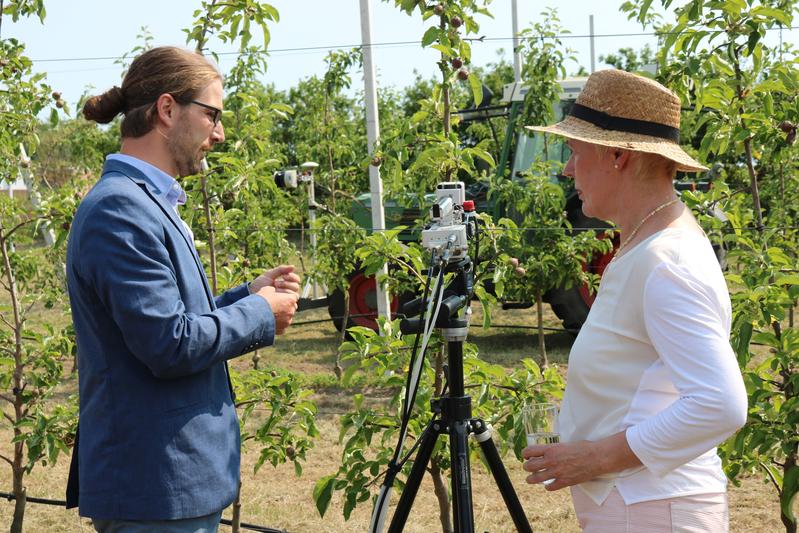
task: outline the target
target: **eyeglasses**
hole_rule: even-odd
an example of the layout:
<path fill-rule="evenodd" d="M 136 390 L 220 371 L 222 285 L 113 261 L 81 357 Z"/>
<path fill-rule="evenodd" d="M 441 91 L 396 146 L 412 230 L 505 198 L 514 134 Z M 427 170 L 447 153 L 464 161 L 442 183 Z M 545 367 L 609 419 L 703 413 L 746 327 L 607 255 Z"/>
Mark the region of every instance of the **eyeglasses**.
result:
<path fill-rule="evenodd" d="M 214 127 L 217 126 L 221 118 L 222 110 L 218 108 L 205 103 L 194 100 L 180 98 L 173 96 L 176 101 L 186 104 L 194 104 L 202 107 L 209 110 L 213 111 L 212 119 Z"/>

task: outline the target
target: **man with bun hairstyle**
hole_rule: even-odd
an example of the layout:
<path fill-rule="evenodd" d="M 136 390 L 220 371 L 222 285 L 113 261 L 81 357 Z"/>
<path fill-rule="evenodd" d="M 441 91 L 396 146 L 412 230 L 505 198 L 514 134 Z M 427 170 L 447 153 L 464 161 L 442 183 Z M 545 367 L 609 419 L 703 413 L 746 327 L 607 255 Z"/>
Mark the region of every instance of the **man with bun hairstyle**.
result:
<path fill-rule="evenodd" d="M 240 433 L 226 361 L 269 344 L 290 325 L 297 306 L 300 279 L 292 266 L 279 266 L 220 295 L 212 294 L 190 231 L 177 212 L 186 197 L 178 179 L 198 173 L 205 154 L 224 139 L 222 77 L 214 65 L 197 53 L 174 47 L 158 47 L 135 58 L 121 86 L 87 100 L 83 110 L 86 119 L 106 124 L 122 113 L 120 153 L 108 155 L 100 179 L 80 204 L 71 227 L 67 253 L 67 278 L 78 349 L 80 410 L 79 433 L 73 455 L 66 499 L 101 532 L 216 532 L 222 511 L 235 499 L 239 479 Z"/>

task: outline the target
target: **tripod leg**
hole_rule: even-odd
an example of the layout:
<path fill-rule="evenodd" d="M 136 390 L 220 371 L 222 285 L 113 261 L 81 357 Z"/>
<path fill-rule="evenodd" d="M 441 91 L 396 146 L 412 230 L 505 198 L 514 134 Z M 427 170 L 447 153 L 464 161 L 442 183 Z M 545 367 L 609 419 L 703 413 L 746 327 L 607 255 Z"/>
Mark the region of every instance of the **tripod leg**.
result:
<path fill-rule="evenodd" d="M 468 422 L 455 421 L 450 423 L 450 444 L 452 477 L 454 529 L 456 533 L 473 533 L 474 526 L 468 440 L 470 430 Z"/>
<path fill-rule="evenodd" d="M 404 527 L 426 469 L 428 463 L 440 432 L 440 421 L 434 419 L 427 428 L 422 437 L 412 468 L 393 516 L 389 528 L 389 533 L 401 533 Z"/>
<path fill-rule="evenodd" d="M 532 533 L 532 529 L 516 494 L 491 436 L 491 429 L 481 420 L 473 420 L 472 425 L 475 436 L 480 445 L 493 476 L 517 530 L 523 533 Z"/>

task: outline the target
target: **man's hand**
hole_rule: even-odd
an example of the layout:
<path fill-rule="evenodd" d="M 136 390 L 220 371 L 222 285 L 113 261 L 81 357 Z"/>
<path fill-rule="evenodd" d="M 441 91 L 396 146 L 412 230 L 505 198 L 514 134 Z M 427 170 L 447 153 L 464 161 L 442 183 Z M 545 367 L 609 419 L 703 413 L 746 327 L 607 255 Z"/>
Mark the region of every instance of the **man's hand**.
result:
<path fill-rule="evenodd" d="M 298 293 L 290 290 L 279 290 L 272 286 L 264 286 L 254 294 L 256 294 L 264 298 L 269 304 L 275 319 L 275 331 L 277 335 L 283 334 L 292 321 L 294 315 L 297 309 L 297 304 L 299 297 Z"/>
<path fill-rule="evenodd" d="M 250 285 L 250 293 L 255 294 L 265 287 L 273 287 L 276 292 L 283 292 L 294 293 L 299 295 L 301 278 L 294 272 L 295 268 L 293 265 L 281 265 L 265 272 L 252 281 Z"/>

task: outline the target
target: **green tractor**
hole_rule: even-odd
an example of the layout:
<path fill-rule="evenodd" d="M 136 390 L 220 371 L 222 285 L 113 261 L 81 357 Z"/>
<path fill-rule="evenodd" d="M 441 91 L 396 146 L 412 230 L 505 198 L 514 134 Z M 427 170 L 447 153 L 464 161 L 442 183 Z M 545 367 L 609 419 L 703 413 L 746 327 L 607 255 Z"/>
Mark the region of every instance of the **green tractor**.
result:
<path fill-rule="evenodd" d="M 551 138 L 545 143 L 542 134 L 525 131 L 517 127 L 528 88 L 520 83 L 512 83 L 505 86 L 502 103 L 498 105 L 489 105 L 486 98 L 481 106 L 460 111 L 462 124 L 497 117 L 507 117 L 504 140 L 497 165 L 492 171 L 497 177 L 507 176 L 516 180 L 537 160 L 559 161 L 565 165 L 570 155 L 567 145 L 559 139 Z M 543 298 L 548 303 L 567 331 L 576 334 L 586 319 L 595 295 L 586 285 L 549 290 Z M 350 276 L 348 328 L 357 325 L 375 328 L 377 312 L 376 284 L 374 279 L 357 270 Z M 571 179 L 558 175 L 553 175 L 549 178 L 562 186 L 566 195 L 567 217 L 575 232 L 587 231 L 602 232 L 611 227 L 607 222 L 585 216 Z M 411 226 L 427 212 L 427 205 L 416 208 L 403 207 L 389 200 L 385 205 L 386 227 Z M 474 201 L 478 212 L 488 212 L 495 216 L 512 214 L 512 209 L 487 201 L 487 185 L 482 181 L 467 186 L 466 198 Z M 556 121 L 566 115 L 582 89 L 587 78 L 572 78 L 559 81 L 562 96 L 554 109 Z M 333 291 L 327 299 L 329 313 L 339 332 L 344 327 L 345 299 L 342 291 Z M 370 194 L 359 195 L 351 217 L 360 226 L 371 231 Z M 616 235 L 613 240 L 613 249 L 608 253 L 595 255 L 584 266 L 585 270 L 601 276 L 614 255 L 619 243 Z M 674 186 L 678 189 L 708 188 L 708 183 L 676 182 Z M 406 297 L 393 295 L 391 306 L 392 316 L 398 312 Z M 502 308 L 529 308 L 534 302 L 517 302 L 505 301 Z M 408 240 L 417 239 L 418 235 L 405 231 L 400 237 Z"/>

